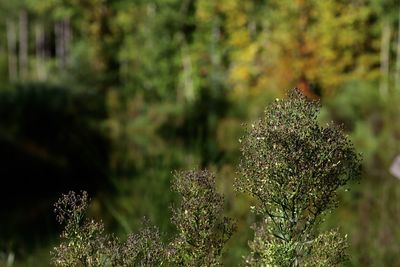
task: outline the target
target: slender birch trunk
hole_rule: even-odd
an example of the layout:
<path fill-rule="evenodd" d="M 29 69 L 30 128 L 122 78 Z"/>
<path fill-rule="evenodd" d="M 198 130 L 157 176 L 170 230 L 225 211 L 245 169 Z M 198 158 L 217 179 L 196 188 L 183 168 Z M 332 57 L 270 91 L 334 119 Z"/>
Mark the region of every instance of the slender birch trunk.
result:
<path fill-rule="evenodd" d="M 389 78 L 390 50 L 390 46 L 391 30 L 389 21 L 386 19 L 383 23 L 381 38 L 380 64 L 381 79 L 380 82 L 380 92 L 381 96 L 385 97 L 388 95 L 389 89 Z"/>
<path fill-rule="evenodd" d="M 12 82 L 16 81 L 18 77 L 17 57 L 16 56 L 17 45 L 16 34 L 16 28 L 14 22 L 10 20 L 7 20 L 6 23 L 7 38 L 8 60 L 8 65 L 9 81 Z"/>
<path fill-rule="evenodd" d="M 28 18 L 26 10 L 21 10 L 19 16 L 19 61 L 20 79 L 25 81 L 28 77 Z"/>

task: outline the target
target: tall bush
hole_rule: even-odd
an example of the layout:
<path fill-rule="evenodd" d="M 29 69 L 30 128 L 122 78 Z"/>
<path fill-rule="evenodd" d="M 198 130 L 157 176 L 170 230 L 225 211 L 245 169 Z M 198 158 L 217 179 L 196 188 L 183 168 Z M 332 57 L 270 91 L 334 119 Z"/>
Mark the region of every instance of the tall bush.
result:
<path fill-rule="evenodd" d="M 251 254 L 246 261 L 248 265 L 277 266 L 330 266 L 343 262 L 346 258 L 346 241 L 334 230 L 329 232 L 318 234 L 317 227 L 324 214 L 336 205 L 336 191 L 350 180 L 358 179 L 360 172 L 360 162 L 359 157 L 355 152 L 351 143 L 339 127 L 332 124 L 322 127 L 318 124 L 317 117 L 319 109 L 319 103 L 307 100 L 297 89 L 289 94 L 289 98 L 283 101 L 278 99 L 265 110 L 264 117 L 254 124 L 242 140 L 242 158 L 239 167 L 242 175 L 237 181 L 237 188 L 241 191 L 246 192 L 257 199 L 257 204 L 251 209 L 263 219 L 254 226 L 255 230 L 254 240 L 250 242 Z"/>

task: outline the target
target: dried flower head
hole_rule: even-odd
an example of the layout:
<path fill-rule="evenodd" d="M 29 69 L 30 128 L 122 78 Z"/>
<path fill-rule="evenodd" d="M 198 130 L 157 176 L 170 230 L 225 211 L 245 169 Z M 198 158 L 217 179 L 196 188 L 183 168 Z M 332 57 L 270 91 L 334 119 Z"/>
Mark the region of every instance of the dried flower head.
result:
<path fill-rule="evenodd" d="M 165 259 L 165 253 L 164 244 L 162 243 L 159 231 L 157 227 L 151 225 L 151 224 L 145 217 L 142 222 L 142 226 L 140 232 L 133 234 L 129 234 L 125 247 L 123 249 L 123 253 L 124 257 L 123 266 L 158 266 L 162 265 Z"/>
<path fill-rule="evenodd" d="M 71 190 L 68 194 L 63 194 L 54 205 L 55 208 L 54 211 L 56 214 L 57 221 L 61 224 L 65 222 L 74 218 L 80 220 L 82 219 L 87 210 L 89 201 L 87 192 L 82 190 L 81 194 L 77 194 Z"/>
<path fill-rule="evenodd" d="M 102 223 L 85 218 L 88 206 L 88 197 L 86 192 L 81 192 L 81 194 L 77 194 L 72 191 L 64 195 L 55 203 L 55 211 L 57 215 L 57 220 L 61 223 L 65 224 L 65 228 L 61 235 L 62 242 L 58 247 L 54 248 L 53 255 L 53 263 L 57 266 L 77 266 L 81 265 L 88 266 L 102 266 L 107 260 L 105 249 L 107 241 L 107 238 L 104 234 L 104 227 Z"/>

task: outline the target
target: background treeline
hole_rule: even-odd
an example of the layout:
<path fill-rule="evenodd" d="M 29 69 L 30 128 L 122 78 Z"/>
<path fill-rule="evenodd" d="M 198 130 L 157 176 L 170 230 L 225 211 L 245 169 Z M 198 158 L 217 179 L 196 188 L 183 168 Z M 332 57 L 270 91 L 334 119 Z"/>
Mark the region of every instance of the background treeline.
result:
<path fill-rule="evenodd" d="M 172 205 L 176 196 L 169 191 L 172 170 L 206 167 L 217 173 L 218 189 L 225 194 L 227 215 L 238 218 L 238 231 L 229 242 L 224 261 L 228 267 L 247 253 L 248 227 L 255 219 L 248 214 L 250 200 L 233 192 L 232 184 L 236 175 L 239 151 L 238 140 L 244 131 L 243 122 L 250 122 L 259 115 L 271 100 L 282 95 L 284 90 L 297 86 L 311 98 L 321 98 L 323 106 L 321 123 L 332 120 L 343 123 L 358 151 L 363 153 L 364 179 L 341 197 L 341 207 L 325 222 L 325 227 L 339 226 L 348 234 L 351 242 L 351 266 L 391 266 L 400 261 L 400 182 L 388 173 L 392 160 L 400 151 L 400 5 L 396 0 L 305 1 L 301 0 L 218 0 L 0 0 L 0 172 L 2 193 L 0 197 L 0 265 L 8 260 L 16 266 L 45 266 L 49 261 L 49 251 L 59 231 L 52 213 L 52 205 L 62 191 L 85 189 L 94 197 L 90 211 L 93 216 L 103 219 L 108 229 L 122 235 L 136 229 L 145 215 L 164 232 L 173 235 L 174 229 L 169 221 Z"/>

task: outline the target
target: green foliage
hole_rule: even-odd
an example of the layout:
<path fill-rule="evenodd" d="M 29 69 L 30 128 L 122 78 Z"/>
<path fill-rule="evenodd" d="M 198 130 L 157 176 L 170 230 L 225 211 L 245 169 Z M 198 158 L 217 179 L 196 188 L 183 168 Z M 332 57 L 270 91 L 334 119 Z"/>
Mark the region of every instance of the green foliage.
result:
<path fill-rule="evenodd" d="M 299 91 L 295 90 L 290 95 L 290 99 L 282 101 L 278 99 L 266 109 L 264 118 L 255 123 L 242 141 L 242 156 L 240 167 L 243 177 L 237 180 L 237 186 L 239 190 L 250 194 L 258 201 L 253 211 L 262 217 L 263 221 L 255 226 L 256 231 L 254 240 L 251 244 L 252 253 L 247 262 L 251 263 L 285 266 L 297 266 L 307 261 L 308 256 L 313 258 L 312 251 L 319 251 L 311 248 L 315 243 L 328 237 L 320 236 L 316 233 L 316 227 L 322 214 L 336 205 L 336 190 L 350 180 L 357 179 L 360 173 L 360 161 L 347 137 L 343 134 L 339 128 L 331 124 L 324 128 L 317 123 L 318 107 L 317 103 L 308 101 Z M 338 244 L 338 251 L 342 248 Z"/>
<path fill-rule="evenodd" d="M 102 217 L 106 226 L 117 233 L 128 232 L 136 228 L 141 217 L 146 213 L 170 238 L 173 234 L 168 205 L 175 195 L 168 193 L 170 171 L 174 169 L 187 169 L 197 165 L 221 172 L 227 168 L 233 170 L 238 157 L 236 140 L 240 134 L 232 134 L 243 121 L 254 116 L 265 106 L 265 97 L 279 95 L 280 89 L 296 85 L 322 95 L 323 99 L 334 103 L 326 109 L 331 118 L 343 122 L 357 149 L 363 152 L 366 178 L 357 191 L 346 195 L 347 207 L 331 220 L 330 226 L 349 225 L 345 231 L 351 233 L 353 264 L 364 266 L 386 266 L 399 261 L 400 234 L 396 226 L 400 187 L 387 171 L 392 159 L 400 150 L 398 117 L 399 97 L 389 92 L 400 91 L 400 50 L 398 1 L 390 0 L 317 1 L 165 0 L 0 0 L 0 78 L 4 87 L 15 82 L 39 81 L 47 84 L 56 82 L 69 87 L 64 93 L 57 89 L 0 92 L 0 163 L 0 177 L 8 177 L 14 191 L 1 208 L 0 252 L 15 256 L 16 265 L 28 258 L 35 259 L 31 265 L 43 265 L 43 257 L 32 254 L 35 246 L 40 251 L 46 250 L 55 232 L 54 225 L 46 215 L 53 199 L 46 194 L 58 194 L 60 190 L 46 190 L 50 186 L 100 191 L 101 198 L 96 198 L 97 215 Z M 227 213 L 238 215 L 240 228 L 247 229 L 247 197 L 239 200 L 228 194 Z M 244 242 L 233 242 L 241 248 L 227 256 L 227 263 L 236 262 L 247 248 Z M 22 11 L 27 13 L 26 39 L 21 26 Z M 228 185 L 234 174 L 220 176 Z M 97 186 L 104 180 L 111 181 L 113 186 Z M 24 43 L 27 49 L 27 63 L 23 61 Z M 70 95 L 78 89 L 85 95 Z M 61 25 L 65 27 L 62 34 L 56 33 Z M 37 192 L 27 198 L 25 192 Z M 356 81 L 343 88 L 351 79 Z M 384 90 L 386 82 L 391 88 Z M 31 210 L 29 217 L 24 210 Z"/>
<path fill-rule="evenodd" d="M 400 229 L 396 226 L 400 219 L 400 186 L 399 181 L 388 172 L 391 164 L 400 151 L 398 115 L 400 111 L 400 92 L 396 90 L 389 91 L 389 97 L 382 96 L 373 84 L 358 81 L 354 81 L 340 89 L 334 99 L 324 99 L 324 108 L 327 115 L 324 120 L 333 120 L 344 123 L 356 148 L 363 156 L 363 180 L 361 184 L 354 187 L 349 194 L 342 195 L 341 206 L 331 217 L 327 222 L 331 226 L 339 226 L 344 232 L 349 233 L 351 244 L 349 252 L 353 266 L 392 266 L 394 262 L 398 262 L 398 252 L 400 248 Z"/>

